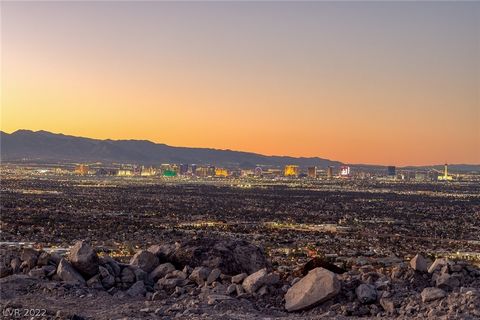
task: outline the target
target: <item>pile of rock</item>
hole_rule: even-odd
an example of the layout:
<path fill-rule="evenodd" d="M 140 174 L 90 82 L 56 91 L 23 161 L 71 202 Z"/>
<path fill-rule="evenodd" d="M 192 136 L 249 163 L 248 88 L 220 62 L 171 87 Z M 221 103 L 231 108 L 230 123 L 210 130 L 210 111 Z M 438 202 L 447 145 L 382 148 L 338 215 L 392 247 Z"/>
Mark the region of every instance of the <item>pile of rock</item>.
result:
<path fill-rule="evenodd" d="M 126 263 L 119 262 L 106 255 L 100 255 L 85 241 L 78 241 L 65 257 L 33 249 L 13 250 L 1 249 L 2 292 L 8 290 L 8 276 L 17 273 L 24 274 L 26 286 L 34 284 L 36 279 L 46 284 L 45 288 L 59 290 L 63 286 L 84 290 L 83 295 L 100 292 L 109 297 L 145 302 L 148 306 L 141 312 L 170 316 L 179 314 L 184 315 L 202 312 L 211 307 L 213 311 L 236 309 L 252 312 L 263 310 L 264 314 L 275 314 L 279 316 L 301 311 L 303 317 L 320 315 L 326 318 L 340 316 L 399 318 L 412 317 L 432 319 L 462 315 L 464 319 L 480 317 L 480 270 L 468 263 L 439 259 L 432 262 L 419 254 L 406 263 L 400 261 L 381 265 L 368 264 L 363 260 L 338 274 L 331 271 L 336 269 L 327 264 L 311 269 L 305 276 L 298 278 L 294 272 L 273 270 L 257 247 L 245 242 L 201 240 L 180 244 L 155 245 L 145 250 L 140 250 Z M 169 303 L 160 308 L 157 303 Z"/>
<path fill-rule="evenodd" d="M 157 290 L 162 290 L 168 293 L 182 293 L 184 287 L 213 287 L 215 294 L 243 296 L 242 295 L 266 294 L 271 286 L 278 284 L 280 277 L 276 274 L 267 272 L 268 263 L 259 248 L 243 241 L 215 241 L 205 238 L 202 243 L 198 239 L 195 243 L 189 242 L 182 246 L 158 245 L 137 252 L 131 259 L 129 264 L 119 263 L 107 255 L 99 257 L 95 250 L 85 241 L 77 241 L 66 257 L 26 248 L 21 251 L 2 249 L 2 262 L 1 273 L 2 277 L 17 273 L 23 273 L 35 278 L 62 281 L 71 284 L 106 290 L 112 294 L 119 294 L 120 289 L 130 296 L 144 296 Z M 182 270 L 177 270 L 177 266 L 184 264 Z M 237 270 L 242 272 L 232 275 Z M 243 271 L 254 271 L 248 273 Z"/>

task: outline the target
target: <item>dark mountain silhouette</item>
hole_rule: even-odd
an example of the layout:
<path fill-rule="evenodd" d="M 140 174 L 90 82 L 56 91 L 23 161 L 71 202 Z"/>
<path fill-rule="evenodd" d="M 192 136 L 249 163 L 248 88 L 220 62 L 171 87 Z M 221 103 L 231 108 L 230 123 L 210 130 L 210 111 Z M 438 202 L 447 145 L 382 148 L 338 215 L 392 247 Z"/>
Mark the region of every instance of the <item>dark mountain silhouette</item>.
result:
<path fill-rule="evenodd" d="M 255 153 L 205 148 L 174 147 L 145 140 L 103 140 L 78 137 L 42 131 L 19 130 L 10 134 L 0 131 L 1 161 L 17 161 L 21 160 L 34 161 L 51 161 L 58 162 L 62 161 L 75 162 L 114 162 L 143 164 L 150 165 L 164 163 L 211 164 L 219 166 L 229 166 L 252 167 L 257 165 L 274 166 L 283 166 L 287 164 L 296 164 L 302 166 L 313 166 L 324 167 L 341 165 L 340 162 L 315 157 L 307 158 L 302 157 L 298 158 L 285 156 L 267 156 Z"/>

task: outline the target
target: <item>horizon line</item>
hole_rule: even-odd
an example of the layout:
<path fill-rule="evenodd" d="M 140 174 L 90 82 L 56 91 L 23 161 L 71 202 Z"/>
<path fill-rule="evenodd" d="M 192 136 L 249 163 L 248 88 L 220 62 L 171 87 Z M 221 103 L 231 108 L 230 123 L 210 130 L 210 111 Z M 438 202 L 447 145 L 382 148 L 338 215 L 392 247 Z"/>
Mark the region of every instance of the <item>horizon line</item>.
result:
<path fill-rule="evenodd" d="M 387 164 L 352 163 L 346 162 L 339 160 L 333 160 L 328 158 L 324 158 L 320 156 L 297 156 L 287 155 L 267 154 L 250 151 L 226 149 L 215 148 L 211 147 L 200 147 L 180 146 L 172 145 L 162 142 L 153 141 L 148 139 L 127 139 L 97 138 L 82 136 L 75 135 L 59 132 L 54 132 L 42 129 L 36 130 L 20 128 L 16 130 L 9 132 L 0 129 L 0 132 L 8 134 L 13 134 L 20 131 L 26 131 L 36 133 L 43 132 L 58 135 L 68 136 L 70 137 L 106 141 L 141 141 L 148 142 L 161 145 L 162 144 L 170 147 L 181 148 L 204 149 L 208 149 L 222 151 L 227 151 L 247 153 L 270 157 L 286 157 L 302 159 L 317 158 L 324 160 L 335 162 L 338 162 L 345 165 L 354 166 L 383 166 L 387 167 L 393 165 Z M 463 165 L 480 166 L 480 163 L 452 163 L 444 162 L 446 163 L 428 164 L 421 164 L 399 165 L 394 166 L 401 168 L 414 167 L 428 167 L 441 166 L 446 164 L 451 165 Z"/>

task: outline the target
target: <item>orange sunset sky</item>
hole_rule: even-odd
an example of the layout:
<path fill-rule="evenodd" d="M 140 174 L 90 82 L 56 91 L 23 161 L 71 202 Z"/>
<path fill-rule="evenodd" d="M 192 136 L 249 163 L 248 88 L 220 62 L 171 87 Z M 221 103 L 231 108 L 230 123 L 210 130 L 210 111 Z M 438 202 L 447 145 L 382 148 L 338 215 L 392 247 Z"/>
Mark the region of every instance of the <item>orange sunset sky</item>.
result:
<path fill-rule="evenodd" d="M 134 2 L 5 2 L 1 2 L 1 130 L 9 133 L 19 129 L 42 130 L 95 138 L 128 139 L 144 139 L 176 146 L 207 147 L 257 152 L 270 155 L 317 156 L 350 163 L 417 165 L 448 163 L 480 163 L 480 2 Z"/>

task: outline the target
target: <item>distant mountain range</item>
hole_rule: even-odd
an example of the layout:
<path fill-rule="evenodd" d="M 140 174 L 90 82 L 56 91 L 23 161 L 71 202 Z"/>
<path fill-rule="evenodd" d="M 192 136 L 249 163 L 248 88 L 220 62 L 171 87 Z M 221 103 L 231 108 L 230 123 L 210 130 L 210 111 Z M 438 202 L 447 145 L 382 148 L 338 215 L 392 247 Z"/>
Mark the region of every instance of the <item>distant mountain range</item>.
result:
<path fill-rule="evenodd" d="M 324 168 L 330 166 L 337 166 L 343 163 L 315 157 L 305 158 L 306 157 L 268 156 L 255 153 L 205 148 L 174 147 L 145 140 L 103 140 L 72 136 L 41 131 L 19 130 L 10 134 L 0 131 L 0 153 L 2 161 L 17 161 L 22 160 L 48 162 L 96 162 L 119 163 L 133 163 L 151 165 L 165 163 L 208 164 L 231 167 L 253 167 L 257 165 L 270 166 L 283 166 L 289 164 L 296 164 L 302 166 L 315 166 Z"/>
<path fill-rule="evenodd" d="M 206 148 L 175 147 L 144 140 L 101 140 L 53 133 L 45 131 L 18 130 L 10 134 L 0 131 L 0 160 L 6 162 L 15 162 L 20 161 L 36 163 L 83 162 L 126 163 L 149 165 L 157 165 L 162 163 L 211 164 L 217 166 L 251 168 L 258 165 L 263 166 L 281 167 L 290 164 L 295 164 L 303 167 L 312 166 L 323 168 L 330 166 L 338 167 L 344 164 L 341 162 L 315 157 L 268 156 L 256 153 Z M 449 172 L 480 172 L 480 164 L 449 164 Z M 351 164 L 354 168 L 366 170 L 385 170 L 385 165 Z M 412 166 L 403 168 L 414 170 L 434 168 L 438 170 L 443 170 L 443 164 L 428 166 Z"/>

